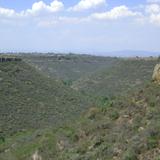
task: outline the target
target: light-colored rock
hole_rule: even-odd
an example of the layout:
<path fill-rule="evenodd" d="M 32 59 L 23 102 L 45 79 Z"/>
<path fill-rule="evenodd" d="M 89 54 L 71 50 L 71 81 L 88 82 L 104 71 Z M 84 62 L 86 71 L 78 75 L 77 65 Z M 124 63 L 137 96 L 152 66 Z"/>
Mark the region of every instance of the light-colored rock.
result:
<path fill-rule="evenodd" d="M 160 64 L 157 64 L 154 69 L 153 73 L 152 78 L 153 81 L 159 83 L 160 85 Z"/>
<path fill-rule="evenodd" d="M 65 146 L 65 144 L 63 140 L 60 140 L 57 144 L 58 147 L 60 151 L 64 150 Z"/>
<path fill-rule="evenodd" d="M 144 128 L 143 127 L 139 127 L 138 132 L 139 130 L 139 132 L 144 130 Z"/>
<path fill-rule="evenodd" d="M 39 154 L 37 150 L 32 156 L 32 160 L 42 160 L 42 158 Z"/>

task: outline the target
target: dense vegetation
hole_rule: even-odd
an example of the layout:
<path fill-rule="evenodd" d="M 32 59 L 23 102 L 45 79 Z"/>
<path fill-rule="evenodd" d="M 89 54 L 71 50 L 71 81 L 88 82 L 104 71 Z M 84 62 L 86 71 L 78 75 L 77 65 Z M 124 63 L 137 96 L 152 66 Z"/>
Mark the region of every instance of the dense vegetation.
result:
<path fill-rule="evenodd" d="M 65 120 L 72 117 L 76 114 L 77 116 L 83 109 L 83 107 L 87 107 L 86 101 L 84 97 L 75 91 L 70 88 L 68 88 L 61 83 L 53 79 L 50 79 L 44 75 L 35 70 L 35 69 L 24 62 L 4 62 L 0 64 L 0 124 L 0 130 L 8 134 L 12 134 L 18 131 L 22 131 L 26 129 L 30 129 L 43 127 L 47 125 L 52 124 L 56 125 L 56 124 Z"/>
<path fill-rule="evenodd" d="M 42 159 L 49 160 L 51 159 L 56 160 L 95 160 L 99 159 L 104 160 L 159 160 L 159 152 L 160 143 L 159 145 L 160 135 L 160 107 L 159 109 L 160 97 L 159 93 L 160 87 L 156 84 L 152 84 L 151 82 L 142 89 L 134 93 L 124 97 L 123 96 L 115 99 L 107 99 L 99 106 L 93 106 L 74 123 L 65 125 L 57 129 L 51 129 L 38 130 L 31 134 L 30 132 L 16 135 L 10 139 L 6 139 L 5 143 L 2 142 L 1 148 L 6 150 L 1 155 L 1 160 L 22 160 L 28 160 L 37 150 Z"/>
<path fill-rule="evenodd" d="M 140 58 L 121 58 L 103 57 L 99 57 L 84 55 L 72 55 L 65 55 L 67 56 L 61 55 L 39 56 L 25 56 L 24 58 L 31 64 L 42 71 L 49 76 L 56 78 L 59 80 L 63 81 L 64 84 L 70 86 L 74 89 L 79 91 L 86 95 L 89 95 L 90 97 L 113 96 L 120 94 L 122 92 L 126 92 L 130 90 L 136 89 L 146 83 L 145 82 L 149 80 L 152 73 L 154 67 L 157 62 L 157 60 L 153 58 L 148 58 L 144 59 Z"/>
<path fill-rule="evenodd" d="M 43 56 L 45 55 L 23 55 L 23 57 L 26 61 L 34 66 L 49 76 L 52 77 L 56 78 L 65 82 L 70 82 L 70 84 L 80 78 L 84 76 L 96 72 L 94 71 L 98 71 L 105 67 L 106 69 L 107 67 L 109 68 L 115 65 L 117 61 L 117 58 L 102 57 L 98 57 L 86 55 L 76 55 L 72 54 L 66 55 L 62 55 L 58 54 L 56 55 L 52 54 L 54 55 Z"/>
<path fill-rule="evenodd" d="M 159 108 L 160 100 L 160 95 L 159 93 L 160 87 L 155 84 L 149 83 L 146 87 L 133 94 L 113 100 L 110 102 L 106 101 L 106 103 L 97 108 L 95 107 L 91 108 L 85 116 L 75 125 L 67 129 L 59 139 L 64 146 L 63 150 L 59 151 L 58 158 L 54 158 L 56 159 L 65 160 L 69 159 L 80 160 L 95 160 L 99 159 L 104 160 L 145 160 L 159 160 L 160 156 L 160 149 L 159 151 L 160 143 L 160 106 Z"/>
<path fill-rule="evenodd" d="M 152 73 L 154 66 L 158 61 L 155 59 L 125 59 L 71 55 L 41 56 L 25 55 L 22 62 L 10 62 L 0 63 L 0 156 L 0 160 L 32 160 L 32 155 L 39 155 L 44 160 L 160 160 L 160 147 L 160 93 L 159 95 L 160 86 L 151 82 Z"/>
<path fill-rule="evenodd" d="M 109 68 L 107 67 L 97 72 L 95 72 L 87 76 L 80 79 L 73 83 L 72 88 L 76 88 L 75 89 L 87 94 L 94 96 L 113 96 L 118 95 L 122 93 L 126 93 L 131 90 L 132 91 L 140 87 L 142 87 L 145 82 L 149 81 L 151 77 L 153 70 L 154 67 L 157 62 L 155 60 L 151 59 L 152 60 L 146 59 L 119 59 L 113 66 Z"/>

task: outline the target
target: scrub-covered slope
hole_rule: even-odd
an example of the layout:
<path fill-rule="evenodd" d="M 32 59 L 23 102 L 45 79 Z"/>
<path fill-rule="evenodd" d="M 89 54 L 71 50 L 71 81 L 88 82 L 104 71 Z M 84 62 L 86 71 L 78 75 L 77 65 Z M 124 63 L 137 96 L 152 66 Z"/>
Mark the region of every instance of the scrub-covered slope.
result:
<path fill-rule="evenodd" d="M 150 75 L 152 74 L 153 70 L 154 67 L 157 62 L 157 60 L 155 59 L 151 59 L 147 58 L 145 59 L 119 59 L 117 63 L 113 63 L 115 64 L 110 68 L 107 67 L 102 69 L 87 76 L 81 78 L 73 83 L 72 88 L 73 88 L 89 95 L 96 96 L 113 96 L 129 92 L 127 91 L 138 89 L 136 88 L 142 87 L 145 82 L 150 81 Z"/>
<path fill-rule="evenodd" d="M 67 119 L 70 119 L 76 115 L 78 115 L 82 111 L 84 106 L 86 107 L 86 102 L 83 96 L 69 88 L 68 88 L 61 83 L 53 79 L 50 79 L 41 73 L 37 72 L 37 70 L 22 61 L 22 62 L 18 61 L 18 62 L 12 61 L 14 62 L 1 62 L 0 65 L 0 130 L 7 134 L 12 134 L 18 131 L 28 129 L 38 128 L 46 126 L 51 124 L 56 126 L 58 122 L 59 123 Z"/>
<path fill-rule="evenodd" d="M 0 157 L 3 160 L 30 160 L 33 155 L 37 155 L 43 160 L 98 160 L 96 159 L 105 160 L 159 160 L 160 156 L 160 107 L 159 108 L 160 100 L 160 86 L 150 82 L 143 87 L 138 91 L 123 97 L 119 97 L 115 99 L 105 99 L 100 106 L 92 106 L 89 111 L 82 115 L 82 117 L 73 123 L 62 126 L 56 129 L 40 130 L 33 134 L 27 133 L 12 138 L 13 140 L 8 139 L 0 145 L 1 152 Z"/>
<path fill-rule="evenodd" d="M 106 100 L 105 104 L 98 107 L 94 107 L 89 110 L 76 124 L 69 127 L 65 127 L 57 132 L 57 140 L 55 144 L 57 148 L 57 156 L 52 159 L 59 160 L 98 160 L 96 159 L 105 160 L 160 160 L 160 105 L 160 86 L 157 86 L 157 84 L 147 84 L 144 88 L 133 94 L 113 100 Z M 45 153 L 45 147 L 39 148 L 40 154 L 45 160 L 46 151 Z"/>
<path fill-rule="evenodd" d="M 59 54 L 45 55 L 38 55 L 25 55 L 25 60 L 44 73 L 50 76 L 50 77 L 54 77 L 62 81 L 65 85 L 70 86 L 74 89 L 80 91 L 84 94 L 88 95 L 92 97 L 103 96 L 114 96 L 128 91 L 129 90 L 135 89 L 143 85 L 144 82 L 150 80 L 150 76 L 148 76 L 152 73 L 154 65 L 158 62 L 155 58 L 123 58 L 103 57 L 84 55 L 76 55 L 72 54 L 66 55 Z"/>
<path fill-rule="evenodd" d="M 51 77 L 55 77 L 60 80 L 64 81 L 65 84 L 67 84 L 71 85 L 72 83 L 73 82 L 82 77 L 85 75 L 87 75 L 95 72 L 96 71 L 100 70 L 105 67 L 109 69 L 111 67 L 118 61 L 120 61 L 116 58 L 104 57 L 93 56 L 87 55 L 76 55 L 72 54 L 66 55 L 59 54 L 45 55 L 38 55 L 34 54 L 32 55 L 27 55 L 23 56 L 27 62 L 31 64 L 43 72 L 44 72 Z"/>

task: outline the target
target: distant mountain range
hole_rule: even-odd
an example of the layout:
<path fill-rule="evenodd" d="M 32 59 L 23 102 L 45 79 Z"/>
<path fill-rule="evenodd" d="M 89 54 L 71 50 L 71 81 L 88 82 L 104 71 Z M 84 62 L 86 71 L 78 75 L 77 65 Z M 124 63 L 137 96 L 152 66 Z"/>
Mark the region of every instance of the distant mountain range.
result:
<path fill-rule="evenodd" d="M 74 54 L 83 55 L 81 54 L 86 55 L 92 55 L 101 56 L 118 57 L 137 57 L 135 56 L 144 57 L 149 57 L 151 56 L 156 57 L 160 55 L 160 51 L 153 51 L 137 50 L 117 50 L 119 51 L 114 51 L 98 52 L 93 52 L 95 51 L 91 52 L 62 52 L 64 53 L 60 52 L 6 52 L 0 53 L 1 54 L 13 54 L 24 55 L 22 54 L 29 55 L 56 55 L 54 54 L 59 55 L 65 55 L 69 54 L 74 55 Z"/>
<path fill-rule="evenodd" d="M 137 56 L 142 57 L 146 57 L 155 56 L 153 57 L 157 56 L 156 57 L 160 55 L 160 51 L 152 51 L 138 50 L 120 50 L 118 51 L 104 52 L 95 53 L 94 55 L 109 56 L 114 57 L 112 56 L 121 57 L 135 57 Z"/>

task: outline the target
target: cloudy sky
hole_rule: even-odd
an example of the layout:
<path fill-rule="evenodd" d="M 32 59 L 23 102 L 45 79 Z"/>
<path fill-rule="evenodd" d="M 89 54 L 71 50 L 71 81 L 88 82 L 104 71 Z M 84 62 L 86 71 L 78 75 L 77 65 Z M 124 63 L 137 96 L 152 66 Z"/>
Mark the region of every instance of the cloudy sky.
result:
<path fill-rule="evenodd" d="M 121 50 L 137 50 L 156 51 L 160 51 L 160 0 L 82 0 L 45 0 L 41 1 L 31 0 L 0 0 L 0 51 L 27 51 L 31 52 L 34 51 L 49 52 L 53 51 L 60 52 L 94 53 L 102 53 Z"/>

